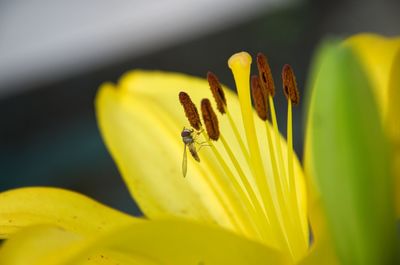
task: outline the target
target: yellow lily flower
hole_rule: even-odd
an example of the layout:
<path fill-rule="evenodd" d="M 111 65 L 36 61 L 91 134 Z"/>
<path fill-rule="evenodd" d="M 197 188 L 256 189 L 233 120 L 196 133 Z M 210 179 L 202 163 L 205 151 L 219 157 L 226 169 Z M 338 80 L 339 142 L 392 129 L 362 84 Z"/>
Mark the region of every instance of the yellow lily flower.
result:
<path fill-rule="evenodd" d="M 207 81 L 178 74 L 134 71 L 123 77 L 117 88 L 111 84 L 105 84 L 100 90 L 97 101 L 99 124 L 106 143 L 114 158 L 133 196 L 146 216 L 152 219 L 159 219 L 177 217 L 200 221 L 209 224 L 216 224 L 246 237 L 285 251 L 296 261 L 305 255 L 308 245 L 308 231 L 303 174 L 297 159 L 291 159 L 292 172 L 290 176 L 286 171 L 287 164 L 288 148 L 284 141 L 269 123 L 256 118 L 252 110 L 249 84 L 251 57 L 246 53 L 238 53 L 230 59 L 229 64 L 235 77 L 239 98 L 225 88 L 226 104 L 222 110 L 227 113 L 218 118 L 220 135 L 217 142 L 208 141 L 208 136 L 198 142 L 206 141 L 209 146 L 201 149 L 201 162 L 189 163 L 188 176 L 182 177 L 180 161 L 184 147 L 180 135 L 182 127 L 189 125 L 182 108 L 177 100 L 177 95 L 183 90 L 189 93 L 195 103 L 212 95 Z M 290 188 L 297 197 L 284 196 Z M 211 73 L 209 79 L 211 84 L 216 79 Z M 290 181 L 281 183 L 286 176 Z M 277 119 L 273 113 L 274 126 Z M 244 142 L 248 144 L 249 148 L 244 147 Z M 279 147 L 274 149 L 273 144 Z"/>
<path fill-rule="evenodd" d="M 308 179 L 312 196 L 308 204 L 304 173 L 292 148 L 292 106 L 299 100 L 293 70 L 287 65 L 282 70 L 283 83 L 288 105 L 287 143 L 279 133 L 273 101 L 274 90 L 272 77 L 264 56 L 260 54 L 257 58 L 259 77 L 252 77 L 252 90 L 249 85 L 251 57 L 243 52 L 232 56 L 228 63 L 235 79 L 238 96 L 221 86 L 214 74 L 208 74 L 208 81 L 175 73 L 136 71 L 127 73 L 117 84 L 106 83 L 101 86 L 96 99 L 98 123 L 106 144 L 117 164 L 130 191 L 148 220 L 133 217 L 109 208 L 76 193 L 54 188 L 24 188 L 0 193 L 0 235 L 5 238 L 11 237 L 0 250 L 0 264 L 219 264 L 337 264 L 322 209 L 329 206 L 329 199 L 319 203 L 318 196 L 326 190 Z M 186 177 L 182 176 L 181 156 L 185 147 L 180 136 L 183 126 L 189 128 L 188 123 L 196 130 L 190 131 L 200 163 L 188 156 Z M 192 102 L 201 102 L 203 122 L 194 114 Z M 221 115 L 216 116 L 206 99 L 213 96 Z M 314 243 L 310 248 L 308 216 L 312 216 L 311 226 L 315 234 Z M 309 155 L 311 162 L 310 174 L 318 177 L 319 169 L 313 169 L 315 156 Z M 311 141 L 314 155 L 319 150 L 317 137 Z M 252 110 L 250 92 L 252 92 L 256 113 Z M 185 111 L 188 121 L 178 100 L 178 93 Z M 316 117 L 311 117 L 311 125 Z M 306 208 L 311 204 L 311 212 Z"/>
<path fill-rule="evenodd" d="M 38 259 L 38 264 L 55 264 L 60 261 L 72 264 L 76 261 L 98 262 L 100 257 L 107 257 L 106 264 L 114 261 L 147 263 L 198 264 L 258 264 L 266 262 L 277 264 L 286 264 L 301 260 L 307 253 L 309 241 L 303 173 L 300 165 L 292 150 L 278 132 L 274 110 L 272 116 L 273 126 L 269 121 L 258 119 L 251 106 L 249 80 L 251 57 L 245 52 L 234 55 L 229 62 L 236 81 L 240 98 L 225 88 L 224 116 L 219 118 L 217 142 L 210 142 L 204 131 L 205 139 L 211 147 L 205 147 L 200 151 L 201 164 L 189 159 L 187 177 L 182 176 L 180 161 L 184 147 L 180 135 L 182 128 L 188 124 L 177 96 L 185 87 L 193 100 L 197 101 L 212 96 L 208 81 L 179 74 L 156 72 L 134 71 L 126 74 L 116 86 L 110 83 L 102 84 L 96 100 L 98 122 L 106 144 L 113 156 L 129 189 L 144 213 L 151 221 L 144 221 L 105 207 L 81 195 L 60 189 L 46 188 L 25 188 L 10 191 L 0 194 L 1 233 L 4 238 L 18 231 L 4 246 L 0 254 L 0 263 L 17 264 Z M 213 89 L 219 89 L 219 97 L 223 92 L 214 74 L 209 74 L 209 81 Z M 291 71 L 287 77 L 293 87 L 294 78 Z M 259 55 L 259 63 L 265 64 L 265 58 Z M 267 100 L 263 93 L 257 100 Z M 257 84 L 258 93 L 263 84 Z M 289 189 L 294 196 L 287 196 Z M 209 105 L 209 112 L 215 115 Z M 244 145 L 246 139 L 249 150 Z M 220 253 L 230 253 L 228 257 Z M 268 100 L 273 103 L 272 95 Z"/>

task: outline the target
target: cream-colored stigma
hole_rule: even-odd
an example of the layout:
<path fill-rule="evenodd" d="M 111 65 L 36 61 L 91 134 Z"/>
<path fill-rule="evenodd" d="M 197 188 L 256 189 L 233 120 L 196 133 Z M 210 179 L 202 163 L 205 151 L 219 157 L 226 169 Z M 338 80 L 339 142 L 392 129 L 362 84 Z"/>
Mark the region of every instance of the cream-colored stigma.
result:
<path fill-rule="evenodd" d="M 250 66 L 252 62 L 252 59 L 249 53 L 243 51 L 241 52 L 236 53 L 229 58 L 228 63 L 229 68 L 233 70 L 233 69 L 238 68 L 244 68 Z"/>

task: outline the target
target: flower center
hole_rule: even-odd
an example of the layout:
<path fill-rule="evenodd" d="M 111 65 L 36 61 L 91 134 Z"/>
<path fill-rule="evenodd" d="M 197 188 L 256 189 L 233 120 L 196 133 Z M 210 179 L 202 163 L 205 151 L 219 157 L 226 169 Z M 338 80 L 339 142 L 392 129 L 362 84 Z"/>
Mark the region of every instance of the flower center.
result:
<path fill-rule="evenodd" d="M 282 140 L 279 132 L 274 104 L 275 87 L 270 68 L 265 55 L 258 53 L 257 58 L 258 75 L 250 77 L 251 56 L 244 51 L 233 55 L 229 60 L 228 64 L 232 71 L 235 81 L 239 99 L 245 135 L 245 141 L 241 136 L 228 107 L 224 92 L 215 74 L 208 72 L 207 77 L 218 110 L 223 117 L 227 119 L 245 160 L 246 165 L 239 163 L 235 153 L 231 149 L 230 145 L 218 127 L 218 119 L 208 99 L 203 99 L 201 103 L 201 111 L 206 132 L 203 130 L 197 110 L 187 93 L 181 92 L 179 98 L 191 126 L 202 134 L 235 190 L 239 195 L 245 207 L 248 223 L 237 223 L 237 229 L 244 234 L 250 234 L 261 241 L 271 244 L 290 254 L 294 261 L 299 260 L 307 252 L 309 234 L 306 214 L 302 207 L 301 197 L 305 194 L 299 194 L 299 180 L 295 168 L 295 157 L 293 153 L 292 116 L 292 104 L 296 105 L 299 101 L 299 95 L 295 78 L 292 68 L 288 65 L 284 66 L 282 71 L 283 91 L 288 102 L 287 125 L 287 146 Z M 251 99 L 253 99 L 254 107 L 261 122 L 265 124 L 266 138 L 266 147 L 258 140 L 254 117 Z M 221 141 L 223 148 L 236 172 L 229 167 L 220 152 L 215 146 L 213 141 Z M 263 160 L 260 152 L 268 152 L 267 161 Z M 244 168 L 248 168 L 250 173 L 246 174 Z"/>

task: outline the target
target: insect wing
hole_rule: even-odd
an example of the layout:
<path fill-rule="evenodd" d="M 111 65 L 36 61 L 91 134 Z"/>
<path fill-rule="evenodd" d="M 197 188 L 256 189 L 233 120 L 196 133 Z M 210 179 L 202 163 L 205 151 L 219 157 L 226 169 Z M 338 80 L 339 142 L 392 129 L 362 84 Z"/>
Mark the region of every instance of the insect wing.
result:
<path fill-rule="evenodd" d="M 187 157 L 186 148 L 186 144 L 184 144 L 184 149 L 182 163 L 182 171 L 183 177 L 185 177 L 187 173 Z"/>

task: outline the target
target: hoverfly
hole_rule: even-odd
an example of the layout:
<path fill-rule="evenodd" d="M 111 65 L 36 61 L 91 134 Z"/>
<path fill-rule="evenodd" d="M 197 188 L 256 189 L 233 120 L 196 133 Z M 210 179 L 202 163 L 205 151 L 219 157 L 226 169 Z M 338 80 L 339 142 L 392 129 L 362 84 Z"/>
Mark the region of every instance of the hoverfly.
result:
<path fill-rule="evenodd" d="M 193 158 L 198 162 L 200 162 L 200 160 L 195 144 L 195 140 L 193 134 L 194 134 L 194 130 L 192 129 L 188 129 L 184 127 L 181 133 L 182 140 L 184 144 L 184 150 L 182 164 L 182 172 L 184 177 L 186 176 L 187 170 L 187 160 L 186 147 L 188 148 Z"/>

